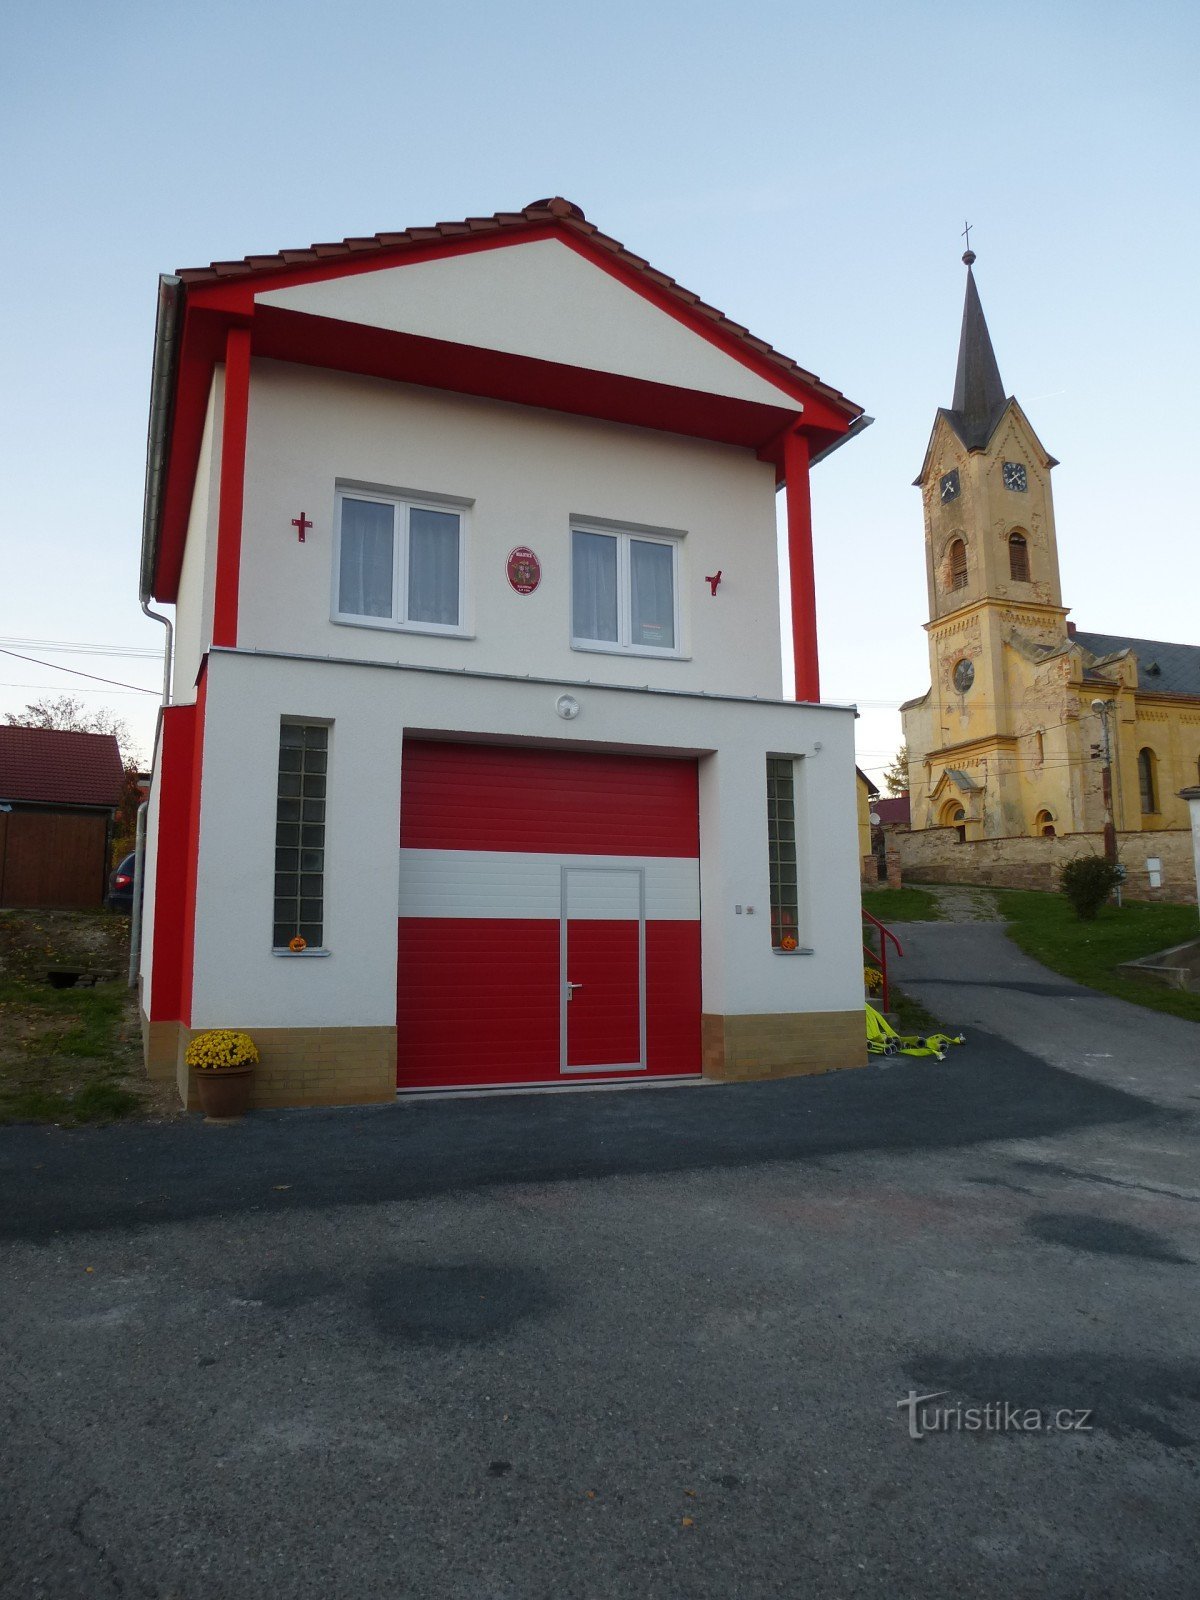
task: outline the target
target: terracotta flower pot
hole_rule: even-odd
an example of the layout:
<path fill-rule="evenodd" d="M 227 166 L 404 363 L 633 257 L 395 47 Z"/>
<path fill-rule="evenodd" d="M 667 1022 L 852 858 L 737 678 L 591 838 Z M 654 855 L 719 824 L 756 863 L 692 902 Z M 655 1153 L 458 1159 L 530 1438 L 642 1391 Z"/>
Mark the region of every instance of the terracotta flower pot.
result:
<path fill-rule="evenodd" d="M 248 1108 L 254 1067 L 251 1063 L 243 1066 L 212 1069 L 197 1069 L 195 1075 L 201 1108 L 208 1119 L 225 1120 L 243 1116 Z"/>

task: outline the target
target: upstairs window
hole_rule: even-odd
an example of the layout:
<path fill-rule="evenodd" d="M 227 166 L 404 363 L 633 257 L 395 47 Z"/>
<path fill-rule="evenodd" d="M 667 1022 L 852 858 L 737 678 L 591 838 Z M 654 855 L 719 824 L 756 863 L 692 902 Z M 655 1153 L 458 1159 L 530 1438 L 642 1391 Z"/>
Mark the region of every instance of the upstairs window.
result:
<path fill-rule="evenodd" d="M 964 589 L 968 583 L 967 554 L 965 542 L 956 538 L 951 544 L 948 554 L 948 587 L 952 590 Z"/>
<path fill-rule="evenodd" d="M 1138 771 L 1141 809 L 1143 814 L 1153 814 L 1157 812 L 1155 772 L 1155 755 L 1149 747 L 1143 747 L 1138 753 Z"/>
<path fill-rule="evenodd" d="M 337 499 L 337 563 L 334 603 L 334 619 L 432 632 L 460 632 L 463 609 L 463 517 L 460 511 L 437 505 L 354 492 L 339 492 Z"/>
<path fill-rule="evenodd" d="M 602 531 L 579 527 L 572 528 L 572 646 L 616 652 L 678 654 L 678 542 L 673 539 L 659 539 L 632 533 Z"/>
<path fill-rule="evenodd" d="M 1009 537 L 1010 576 L 1013 581 L 1025 583 L 1030 582 L 1030 572 L 1027 540 L 1023 534 L 1018 531 L 1012 533 Z"/>

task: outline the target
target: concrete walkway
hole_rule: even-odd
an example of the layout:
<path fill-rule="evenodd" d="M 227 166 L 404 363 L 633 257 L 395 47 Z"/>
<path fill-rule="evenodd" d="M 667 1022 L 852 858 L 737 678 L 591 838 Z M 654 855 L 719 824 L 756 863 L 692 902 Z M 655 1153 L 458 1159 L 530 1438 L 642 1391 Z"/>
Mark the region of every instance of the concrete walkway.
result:
<path fill-rule="evenodd" d="M 898 928 L 906 955 L 892 969 L 895 980 L 951 1029 L 980 1029 L 1051 1067 L 1134 1094 L 1152 1093 L 1155 1102 L 1194 1117 L 1200 1098 L 1200 1029 L 1193 1023 L 1107 996 L 1056 974 L 1026 955 L 1008 938 L 1001 920 L 985 921 L 964 918 L 956 922 L 910 923 Z M 1177 1182 L 1200 1199 L 1193 1159 L 1159 1142 L 1155 1152 L 1178 1164 Z M 1121 1139 L 1117 1159 L 1123 1170 L 1137 1165 L 1138 1142 Z"/>
<path fill-rule="evenodd" d="M 987 922 L 1002 920 L 994 893 L 986 889 L 960 885 L 921 885 L 924 889 L 935 898 L 942 920 L 957 923 Z"/>

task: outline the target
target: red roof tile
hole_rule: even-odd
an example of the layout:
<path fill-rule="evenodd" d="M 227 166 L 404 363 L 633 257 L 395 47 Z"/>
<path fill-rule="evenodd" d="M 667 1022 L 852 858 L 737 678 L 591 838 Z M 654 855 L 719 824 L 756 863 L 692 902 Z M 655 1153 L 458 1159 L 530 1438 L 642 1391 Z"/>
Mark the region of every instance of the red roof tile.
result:
<path fill-rule="evenodd" d="M 31 802 L 111 808 L 118 804 L 124 771 L 117 740 L 111 735 L 0 725 L 0 802 Z"/>
<path fill-rule="evenodd" d="M 553 222 L 580 235 L 716 326 L 732 341 L 742 343 L 787 376 L 805 383 L 853 420 L 862 414 L 862 408 L 709 304 L 590 223 L 580 208 L 559 196 L 532 203 L 523 210 L 384 233 L 282 251 L 273 255 L 257 254 L 238 261 L 213 262 L 209 267 L 179 269 L 177 275 L 187 286 L 278 272 L 335 257 L 397 251 L 436 241 L 496 232 L 516 232 Z"/>
<path fill-rule="evenodd" d="M 910 827 L 910 796 L 906 793 L 898 797 L 882 798 L 873 801 L 873 809 L 879 816 L 882 825 Z"/>

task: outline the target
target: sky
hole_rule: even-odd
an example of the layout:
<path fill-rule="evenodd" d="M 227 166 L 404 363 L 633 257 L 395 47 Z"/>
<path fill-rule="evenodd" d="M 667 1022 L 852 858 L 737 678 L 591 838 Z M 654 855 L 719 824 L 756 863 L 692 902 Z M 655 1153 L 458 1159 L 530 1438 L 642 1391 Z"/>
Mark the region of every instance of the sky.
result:
<path fill-rule="evenodd" d="M 1064 599 L 1082 629 L 1188 642 L 1200 641 L 1200 496 L 1192 404 L 1199 353 L 1200 8 L 1190 1 L 1016 0 L 1003 7 L 869 0 L 851 7 L 789 3 L 403 3 L 213 0 L 202 8 L 119 0 L 108 6 L 25 2 L 0 23 L 0 156 L 5 177 L 0 258 L 0 647 L 53 666 L 0 655 L 0 713 L 61 692 L 125 716 L 147 757 L 157 708 L 162 630 L 139 612 L 138 561 L 156 280 L 160 272 L 253 253 L 517 208 L 552 193 L 572 198 L 596 224 L 862 405 L 876 423 L 813 472 L 822 695 L 858 704 L 858 761 L 877 778 L 900 742 L 899 703 L 928 687 L 923 529 L 916 477 L 937 407 L 951 402 L 964 281 L 962 226 L 971 221 L 976 277 L 1003 377 L 1051 454 Z M 122 688 L 67 674 L 63 667 L 119 680 Z"/>

